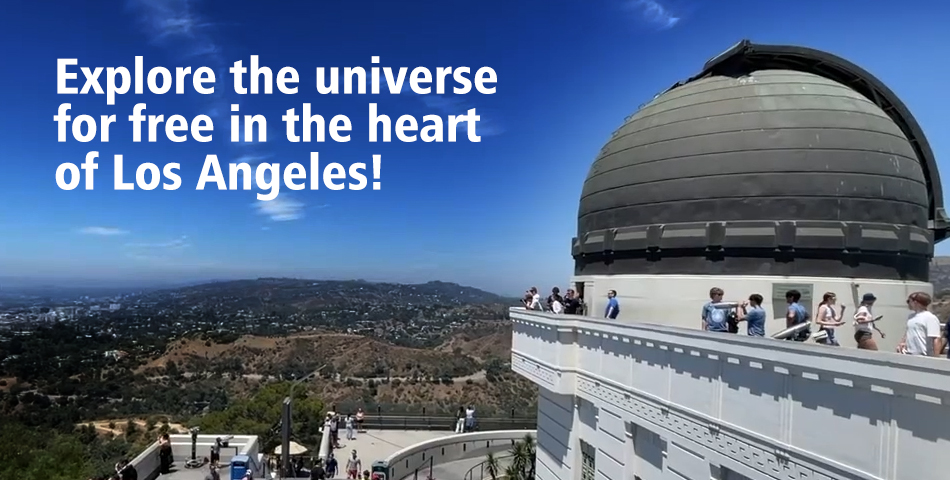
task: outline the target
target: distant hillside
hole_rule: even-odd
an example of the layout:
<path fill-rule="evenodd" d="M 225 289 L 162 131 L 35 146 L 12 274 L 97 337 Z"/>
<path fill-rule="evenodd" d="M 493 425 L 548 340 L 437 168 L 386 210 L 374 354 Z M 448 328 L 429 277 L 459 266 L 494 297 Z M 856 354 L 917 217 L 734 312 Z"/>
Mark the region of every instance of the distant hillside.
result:
<path fill-rule="evenodd" d="M 374 303 L 397 303 L 417 305 L 428 305 L 517 304 L 517 299 L 504 297 L 472 287 L 437 281 L 419 284 L 375 283 L 359 280 L 336 281 L 283 278 L 261 278 L 254 280 L 222 281 L 148 293 L 145 297 L 164 298 L 173 297 L 177 303 L 187 305 L 191 299 L 198 303 L 216 303 L 238 307 L 258 307 L 263 304 L 304 309 L 330 304 L 339 306 L 342 300 L 361 306 Z"/>
<path fill-rule="evenodd" d="M 930 280 L 934 287 L 934 292 L 939 293 L 946 290 L 950 290 L 950 256 L 938 256 L 933 259 L 930 269 Z"/>
<path fill-rule="evenodd" d="M 174 391 L 173 386 L 192 381 L 210 382 L 239 397 L 255 391 L 263 384 L 282 376 L 301 376 L 323 366 L 320 376 L 307 382 L 326 401 L 350 407 L 357 404 L 441 407 L 449 412 L 461 404 L 475 403 L 484 411 L 499 411 L 531 414 L 536 407 L 537 391 L 535 385 L 510 370 L 511 340 L 511 322 L 480 322 L 462 329 L 436 348 L 422 349 L 400 347 L 369 337 L 331 333 L 312 333 L 280 337 L 243 336 L 234 342 L 224 344 L 196 339 L 181 339 L 171 343 L 165 353 L 137 369 L 144 382 L 138 386 L 162 392 Z"/>

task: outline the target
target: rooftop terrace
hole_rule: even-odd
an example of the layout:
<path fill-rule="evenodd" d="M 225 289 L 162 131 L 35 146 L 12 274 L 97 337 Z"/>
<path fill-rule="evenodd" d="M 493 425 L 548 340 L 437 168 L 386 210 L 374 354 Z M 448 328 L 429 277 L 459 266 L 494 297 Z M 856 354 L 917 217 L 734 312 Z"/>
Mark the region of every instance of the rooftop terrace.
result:
<path fill-rule="evenodd" d="M 341 459 L 349 455 L 350 451 L 356 449 L 366 471 L 370 469 L 374 461 L 383 460 L 397 452 L 413 445 L 454 434 L 449 431 L 370 430 L 364 433 L 358 434 L 355 440 L 348 441 L 344 438 L 340 439 L 341 448 L 334 450 L 334 455 Z M 153 444 L 134 460 L 140 479 L 147 480 L 203 480 L 209 473 L 209 468 L 206 464 L 198 468 L 186 468 L 184 463 L 191 458 L 191 435 L 171 435 L 174 462 L 171 473 L 159 475 L 158 443 Z M 221 462 L 222 467 L 218 470 L 221 480 L 232 480 L 229 462 L 237 455 L 246 455 L 251 458 L 259 473 L 254 477 L 272 478 L 272 472 L 266 469 L 266 454 L 259 451 L 257 436 L 234 436 L 229 443 L 229 447 L 221 450 Z M 198 436 L 196 452 L 198 459 L 210 457 L 210 449 L 216 437 L 224 437 L 228 434 L 203 434 Z M 316 448 L 303 456 L 319 456 Z"/>

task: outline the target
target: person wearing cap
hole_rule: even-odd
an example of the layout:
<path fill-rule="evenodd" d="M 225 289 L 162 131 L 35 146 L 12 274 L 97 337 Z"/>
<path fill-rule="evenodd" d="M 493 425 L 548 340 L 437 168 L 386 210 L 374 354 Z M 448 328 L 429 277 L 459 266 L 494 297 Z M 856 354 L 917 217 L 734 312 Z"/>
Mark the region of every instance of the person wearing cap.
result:
<path fill-rule="evenodd" d="M 854 315 L 854 321 L 855 331 L 854 338 L 859 349 L 878 350 L 876 343 L 873 336 L 872 328 L 880 333 L 882 338 L 885 338 L 884 333 L 879 330 L 874 323 L 875 319 L 872 312 L 873 305 L 877 299 L 875 295 L 869 292 L 864 294 L 860 305 L 857 311 Z"/>

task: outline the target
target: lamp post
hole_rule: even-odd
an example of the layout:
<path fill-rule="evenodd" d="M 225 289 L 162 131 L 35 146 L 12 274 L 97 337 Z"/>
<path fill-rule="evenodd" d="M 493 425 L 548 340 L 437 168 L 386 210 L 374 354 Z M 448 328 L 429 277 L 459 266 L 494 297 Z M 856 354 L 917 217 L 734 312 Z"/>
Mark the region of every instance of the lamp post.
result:
<path fill-rule="evenodd" d="M 305 376 L 295 381 L 291 384 L 289 395 L 284 399 L 282 407 L 282 429 L 281 472 L 281 478 L 285 478 L 291 475 L 289 456 L 291 431 L 292 405 L 293 392 L 297 385 L 315 376 L 328 365 L 325 364 L 316 370 Z"/>

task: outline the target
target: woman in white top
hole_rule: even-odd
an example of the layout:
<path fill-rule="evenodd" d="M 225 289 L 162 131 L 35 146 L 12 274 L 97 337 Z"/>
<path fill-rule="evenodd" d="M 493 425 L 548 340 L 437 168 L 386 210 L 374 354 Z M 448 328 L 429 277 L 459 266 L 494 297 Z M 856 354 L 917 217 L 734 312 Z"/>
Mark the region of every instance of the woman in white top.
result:
<path fill-rule="evenodd" d="M 564 309 L 562 303 L 557 299 L 559 298 L 552 298 L 551 305 L 552 312 L 556 314 L 562 314 Z"/>
<path fill-rule="evenodd" d="M 884 333 L 879 330 L 874 323 L 875 319 L 873 315 L 872 310 L 876 297 L 873 293 L 864 293 L 861 304 L 854 316 L 854 323 L 855 331 L 854 338 L 857 344 L 857 349 L 878 350 L 876 343 L 873 336 L 872 328 L 880 333 L 882 338 L 885 338 Z"/>
<path fill-rule="evenodd" d="M 844 312 L 845 308 L 842 304 L 840 314 L 834 310 L 837 295 L 831 292 L 824 293 L 823 299 L 819 306 L 815 316 L 815 322 L 823 331 L 827 332 L 827 338 L 820 343 L 836 346 L 840 346 L 835 336 L 835 328 L 845 324 L 840 319 Z"/>
<path fill-rule="evenodd" d="M 540 300 L 540 296 L 536 287 L 531 287 L 526 293 L 524 301 L 525 305 L 528 310 L 543 310 Z"/>

